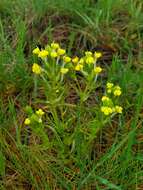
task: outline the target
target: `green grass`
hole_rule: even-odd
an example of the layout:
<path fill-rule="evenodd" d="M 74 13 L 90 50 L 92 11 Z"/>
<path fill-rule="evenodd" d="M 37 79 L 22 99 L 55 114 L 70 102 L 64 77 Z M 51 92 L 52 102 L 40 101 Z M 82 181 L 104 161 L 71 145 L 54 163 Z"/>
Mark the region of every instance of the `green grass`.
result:
<path fill-rule="evenodd" d="M 14 0 L 4 0 L 0 2 L 0 117 L 0 189 L 4 189 L 19 190 L 24 189 L 51 190 L 55 189 L 66 190 L 82 189 L 109 190 L 139 190 L 143 189 L 143 125 L 143 59 L 142 46 L 143 38 L 142 34 L 143 26 L 143 2 L 140 0 L 100 0 L 96 1 L 92 0 Z M 59 116 L 55 116 L 54 122 L 49 113 L 47 120 L 53 127 L 46 129 L 51 136 L 55 138 L 53 142 L 53 148 L 49 150 L 46 144 L 42 146 L 36 142 L 35 135 L 36 132 L 31 134 L 30 130 L 23 125 L 24 120 L 26 116 L 25 108 L 28 104 L 35 108 L 39 106 L 43 106 L 44 96 L 42 88 L 38 88 L 38 94 L 36 95 L 34 89 L 34 82 L 31 67 L 35 59 L 32 54 L 32 51 L 38 42 L 44 46 L 54 40 L 57 41 L 65 47 L 71 55 L 75 52 L 80 55 L 86 50 L 98 50 L 103 52 L 103 57 L 100 61 L 100 65 L 104 68 L 106 74 L 101 77 L 101 82 L 106 83 L 106 80 L 113 81 L 121 86 L 122 92 L 121 104 L 124 109 L 123 114 L 114 118 L 104 129 L 100 131 L 90 145 L 84 144 L 80 132 L 74 128 L 75 132 L 74 141 L 72 136 L 63 124 L 70 125 L 74 121 L 74 117 L 78 118 L 77 127 L 81 127 L 81 122 L 87 124 L 90 113 L 85 116 L 78 109 L 73 112 L 68 108 L 69 112 L 61 125 L 57 124 L 60 120 Z M 92 102 L 94 102 L 94 96 L 87 104 L 93 114 Z M 87 126 L 91 129 L 97 124 L 93 117 L 93 121 Z M 75 97 L 70 91 L 69 102 Z M 74 146 L 69 148 L 68 144 Z M 43 100 L 40 103 L 39 98 Z M 87 109 L 83 107 L 83 111 Z"/>

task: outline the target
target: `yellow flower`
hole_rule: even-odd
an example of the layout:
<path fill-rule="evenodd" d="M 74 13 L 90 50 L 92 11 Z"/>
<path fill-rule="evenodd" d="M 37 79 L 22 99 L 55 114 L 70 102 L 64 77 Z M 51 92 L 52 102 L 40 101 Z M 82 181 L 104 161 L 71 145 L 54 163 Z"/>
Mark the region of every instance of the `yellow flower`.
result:
<path fill-rule="evenodd" d="M 108 89 L 107 92 L 108 93 L 110 94 L 112 91 L 111 89 Z"/>
<path fill-rule="evenodd" d="M 90 51 L 86 51 L 85 54 L 88 58 L 90 56 L 91 57 L 92 56 L 92 52 Z"/>
<path fill-rule="evenodd" d="M 85 62 L 88 64 L 93 64 L 95 61 L 93 57 L 91 56 L 89 56 L 85 58 Z"/>
<path fill-rule="evenodd" d="M 42 68 L 36 63 L 34 63 L 32 67 L 33 74 L 34 73 L 38 75 L 41 74 L 42 70 Z"/>
<path fill-rule="evenodd" d="M 59 57 L 58 56 L 57 52 L 54 51 L 50 53 L 50 56 L 53 58 Z"/>
<path fill-rule="evenodd" d="M 63 74 L 65 74 L 70 70 L 67 68 L 61 68 L 60 72 Z"/>
<path fill-rule="evenodd" d="M 73 58 L 72 61 L 74 64 L 78 63 L 79 59 L 77 56 Z"/>
<path fill-rule="evenodd" d="M 72 59 L 68 56 L 64 56 L 63 59 L 65 63 L 69 63 L 71 60 Z"/>
<path fill-rule="evenodd" d="M 114 84 L 109 82 L 106 84 L 106 86 L 108 89 L 112 88 Z"/>
<path fill-rule="evenodd" d="M 122 90 L 117 89 L 113 92 L 115 96 L 120 96 L 122 92 L 120 91 Z"/>
<path fill-rule="evenodd" d="M 38 123 L 42 123 L 42 119 L 40 117 L 38 120 Z"/>
<path fill-rule="evenodd" d="M 121 93 L 121 89 L 120 86 L 116 86 L 115 85 L 113 94 L 116 96 L 120 96 L 122 92 Z"/>
<path fill-rule="evenodd" d="M 123 108 L 120 106 L 115 106 L 115 111 L 118 113 L 122 113 Z"/>
<path fill-rule="evenodd" d="M 100 52 L 95 52 L 94 55 L 97 60 L 99 58 L 102 57 L 102 53 Z"/>
<path fill-rule="evenodd" d="M 84 58 L 80 58 L 79 63 L 80 64 L 84 64 Z"/>
<path fill-rule="evenodd" d="M 41 109 L 38 109 L 36 112 L 37 115 L 42 116 L 46 113 Z"/>
<path fill-rule="evenodd" d="M 60 47 L 58 43 L 53 43 L 55 42 L 51 43 L 51 48 L 56 49 L 58 49 Z"/>
<path fill-rule="evenodd" d="M 117 86 L 114 87 L 114 89 L 119 90 L 121 90 L 121 87 L 117 85 Z"/>
<path fill-rule="evenodd" d="M 83 69 L 83 65 L 79 64 L 78 63 L 75 67 L 75 70 L 78 71 L 82 70 Z"/>
<path fill-rule="evenodd" d="M 38 57 L 42 58 L 46 58 L 49 54 L 50 53 L 46 50 L 41 50 L 38 55 Z"/>
<path fill-rule="evenodd" d="M 105 113 L 104 114 L 104 115 L 108 115 L 113 113 L 113 111 L 111 107 L 106 106 L 102 106 L 101 108 L 101 112 Z"/>
<path fill-rule="evenodd" d="M 66 51 L 63 49 L 59 48 L 57 51 L 58 56 L 64 55 Z"/>
<path fill-rule="evenodd" d="M 108 98 L 110 97 L 105 96 L 102 97 L 102 102 L 107 101 L 111 100 Z"/>
<path fill-rule="evenodd" d="M 35 54 L 39 54 L 40 53 L 40 49 L 38 47 L 36 48 L 32 51 L 34 55 Z"/>
<path fill-rule="evenodd" d="M 99 67 L 95 67 L 94 70 L 95 74 L 97 74 L 101 72 L 102 70 L 102 68 L 98 66 Z"/>
<path fill-rule="evenodd" d="M 31 122 L 29 118 L 26 118 L 24 122 L 25 125 L 29 125 Z"/>

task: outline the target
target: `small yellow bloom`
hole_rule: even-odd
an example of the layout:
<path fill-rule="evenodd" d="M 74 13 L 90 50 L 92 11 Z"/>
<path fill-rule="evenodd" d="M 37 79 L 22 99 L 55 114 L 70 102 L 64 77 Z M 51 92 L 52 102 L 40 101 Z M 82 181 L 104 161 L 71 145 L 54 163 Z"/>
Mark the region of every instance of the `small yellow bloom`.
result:
<path fill-rule="evenodd" d="M 53 58 L 59 57 L 58 56 L 57 52 L 54 51 L 50 53 L 50 56 Z"/>
<path fill-rule="evenodd" d="M 68 56 L 64 56 L 63 59 L 65 63 L 69 63 L 71 60 L 72 59 Z"/>
<path fill-rule="evenodd" d="M 42 70 L 42 68 L 36 63 L 34 63 L 32 67 L 33 74 L 34 73 L 38 75 L 41 74 Z"/>
<path fill-rule="evenodd" d="M 108 89 L 107 92 L 108 93 L 110 94 L 112 91 L 111 89 Z"/>
<path fill-rule="evenodd" d="M 67 68 L 61 68 L 60 72 L 63 74 L 65 74 L 70 70 Z"/>
<path fill-rule="evenodd" d="M 40 117 L 38 120 L 38 123 L 42 123 L 42 119 Z"/>
<path fill-rule="evenodd" d="M 51 43 L 51 48 L 56 49 L 58 49 L 60 47 L 58 43 L 53 43 L 55 42 Z"/>
<path fill-rule="evenodd" d="M 102 97 L 102 102 L 107 101 L 111 100 L 108 98 L 110 97 L 105 96 Z"/>
<path fill-rule="evenodd" d="M 94 55 L 97 60 L 99 58 L 102 57 L 102 53 L 100 52 L 95 52 Z"/>
<path fill-rule="evenodd" d="M 98 66 L 99 67 L 95 67 L 94 70 L 95 74 L 99 74 L 102 70 L 102 68 Z"/>
<path fill-rule="evenodd" d="M 93 64 L 95 61 L 93 57 L 91 56 L 89 56 L 85 58 L 85 62 L 88 64 Z"/>
<path fill-rule="evenodd" d="M 41 50 L 38 55 L 38 57 L 42 58 L 46 58 L 49 54 L 50 53 L 46 50 Z"/>
<path fill-rule="evenodd" d="M 72 61 L 74 64 L 78 63 L 79 59 L 80 58 L 76 56 L 76 57 L 73 58 Z"/>
<path fill-rule="evenodd" d="M 31 122 L 29 118 L 26 118 L 24 122 L 25 125 L 29 125 Z"/>
<path fill-rule="evenodd" d="M 88 58 L 90 56 L 91 57 L 92 56 L 92 52 L 90 51 L 86 51 L 85 54 Z"/>
<path fill-rule="evenodd" d="M 41 109 L 38 109 L 36 112 L 37 115 L 42 116 L 46 113 Z"/>
<path fill-rule="evenodd" d="M 116 96 L 120 96 L 122 92 L 120 91 L 122 90 L 117 89 L 112 93 Z"/>
<path fill-rule="evenodd" d="M 111 107 L 106 106 L 102 106 L 101 108 L 101 112 L 105 113 L 103 114 L 105 115 L 109 115 L 113 113 L 113 111 Z"/>
<path fill-rule="evenodd" d="M 78 71 L 79 71 L 83 69 L 83 65 L 82 64 L 78 64 L 75 66 L 75 70 Z"/>
<path fill-rule="evenodd" d="M 65 54 L 67 52 L 63 49 L 59 48 L 57 51 L 58 56 L 61 56 Z"/>
<path fill-rule="evenodd" d="M 39 54 L 40 53 L 40 49 L 38 47 L 36 48 L 32 51 L 34 55 L 35 54 Z"/>
<path fill-rule="evenodd" d="M 106 84 L 106 86 L 108 89 L 112 88 L 114 84 L 109 82 Z"/>
<path fill-rule="evenodd" d="M 122 113 L 123 108 L 120 106 L 115 106 L 115 112 L 120 113 Z"/>
<path fill-rule="evenodd" d="M 114 87 L 114 89 L 119 90 L 121 90 L 121 87 L 117 85 L 117 86 Z"/>
<path fill-rule="evenodd" d="M 84 58 L 80 58 L 79 63 L 80 64 L 84 64 Z"/>

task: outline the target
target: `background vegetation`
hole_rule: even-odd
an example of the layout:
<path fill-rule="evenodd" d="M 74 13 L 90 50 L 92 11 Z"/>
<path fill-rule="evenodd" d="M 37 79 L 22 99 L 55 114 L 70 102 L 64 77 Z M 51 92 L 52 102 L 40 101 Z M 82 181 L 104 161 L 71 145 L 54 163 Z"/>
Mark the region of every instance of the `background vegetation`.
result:
<path fill-rule="evenodd" d="M 1 0 L 0 5 L 0 113 L 0 189 L 20 190 L 21 189 L 57 189 L 64 190 L 87 189 L 99 190 L 103 189 L 132 190 L 143 190 L 143 84 L 143 4 L 142 0 L 42 0 Z M 105 68 L 107 75 L 102 77 L 103 81 L 106 79 L 116 82 L 121 86 L 123 92 L 121 103 L 124 109 L 124 113 L 119 117 L 114 118 L 111 123 L 98 134 L 95 141 L 90 148 L 91 152 L 90 156 L 81 158 L 78 154 L 74 157 L 79 165 L 73 163 L 71 159 L 64 163 L 63 160 L 56 157 L 56 150 L 49 152 L 37 146 L 22 144 L 20 139 L 19 128 L 24 127 L 23 122 L 25 118 L 25 113 L 24 109 L 26 105 L 31 105 L 36 108 L 37 100 L 34 96 L 33 89 L 33 76 L 31 73 L 31 66 L 34 62 L 32 52 L 37 44 L 46 45 L 54 40 L 59 43 L 68 50 L 69 54 L 75 52 L 79 55 L 85 50 L 97 50 L 103 52 L 103 56 L 100 61 L 100 65 Z M 72 91 L 69 102 L 76 98 Z M 39 97 L 42 97 L 42 88 L 39 92 Z M 30 134 L 31 140 L 34 135 Z M 90 106 L 93 100 L 89 101 Z"/>

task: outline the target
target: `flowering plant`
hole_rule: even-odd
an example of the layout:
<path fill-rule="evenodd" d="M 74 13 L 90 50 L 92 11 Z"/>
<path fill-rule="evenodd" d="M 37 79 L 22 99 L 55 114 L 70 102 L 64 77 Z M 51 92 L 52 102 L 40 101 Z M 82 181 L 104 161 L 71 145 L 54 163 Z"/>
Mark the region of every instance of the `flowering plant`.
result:
<path fill-rule="evenodd" d="M 66 50 L 61 48 L 59 44 L 54 42 L 44 48 L 46 49 L 40 49 L 37 47 L 32 51 L 37 61 L 41 60 L 41 65 L 37 62 L 33 64 L 32 69 L 33 72 L 36 77 L 34 80 L 39 80 L 42 82 L 40 84 L 44 89 L 45 96 L 44 101 L 44 107 L 34 111 L 30 107 L 30 113 L 28 110 L 28 116 L 25 120 L 25 125 L 29 125 L 34 132 L 43 140 L 44 144 L 49 144 L 53 140 L 49 140 L 49 136 L 46 132 L 46 127 L 50 130 L 54 131 L 54 135 L 58 138 L 58 142 L 63 143 L 67 146 L 72 145 L 71 151 L 76 148 L 77 144 L 79 143 L 79 139 L 77 139 L 77 136 L 84 141 L 84 146 L 83 150 L 96 136 L 97 132 L 107 124 L 116 113 L 122 114 L 122 108 L 119 104 L 118 106 L 119 98 L 122 92 L 120 87 L 110 82 L 107 82 L 104 92 L 101 98 L 97 89 L 101 89 L 101 82 L 99 76 L 104 70 L 97 64 L 98 60 L 102 57 L 102 53 L 96 52 L 86 51 L 83 57 L 79 57 L 77 56 L 71 57 L 67 55 Z M 77 100 L 73 103 L 67 99 L 71 94 L 73 90 Z M 92 104 L 88 104 L 88 101 L 93 94 L 96 99 Z M 35 87 L 38 94 L 37 85 Z"/>

